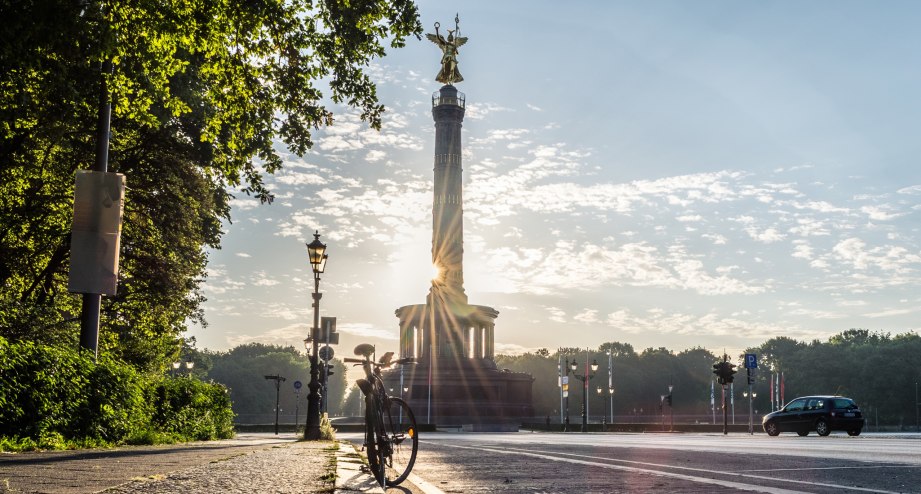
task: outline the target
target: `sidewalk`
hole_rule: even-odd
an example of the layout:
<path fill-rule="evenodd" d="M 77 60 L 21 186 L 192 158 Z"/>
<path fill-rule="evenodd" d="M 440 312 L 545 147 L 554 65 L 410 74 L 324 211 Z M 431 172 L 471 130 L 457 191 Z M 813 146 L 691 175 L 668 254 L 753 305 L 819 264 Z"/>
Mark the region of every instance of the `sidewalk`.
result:
<path fill-rule="evenodd" d="M 111 449 L 0 454 L 0 493 L 18 493 L 79 494 L 101 492 L 117 494 L 126 493 L 142 493 L 269 492 L 285 493 L 382 492 L 370 475 L 361 471 L 361 458 L 350 444 L 326 441 L 312 442 L 296 442 L 293 438 L 246 435 L 234 440 L 190 443 L 178 445 L 125 447 Z"/>

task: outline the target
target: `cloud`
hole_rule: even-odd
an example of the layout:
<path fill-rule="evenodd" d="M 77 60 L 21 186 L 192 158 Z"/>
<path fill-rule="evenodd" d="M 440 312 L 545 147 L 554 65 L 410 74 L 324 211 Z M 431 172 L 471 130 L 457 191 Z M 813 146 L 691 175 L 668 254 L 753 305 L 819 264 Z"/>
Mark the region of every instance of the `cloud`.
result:
<path fill-rule="evenodd" d="M 674 245 L 665 252 L 647 242 L 627 243 L 612 248 L 594 244 L 577 244 L 561 240 L 549 250 L 503 248 L 490 250 L 487 256 L 490 271 L 503 274 L 504 278 L 512 282 L 512 291 L 541 294 L 572 290 L 591 291 L 613 286 L 658 287 L 680 290 L 689 290 L 705 295 L 738 294 L 755 294 L 764 292 L 767 287 L 750 284 L 722 273 L 710 274 L 701 260 L 691 257 L 684 246 Z M 546 259 L 560 259 L 566 262 L 546 263 Z"/>
<path fill-rule="evenodd" d="M 702 314 L 689 314 L 681 312 L 658 309 L 636 312 L 629 309 L 622 309 L 607 314 L 604 320 L 606 325 L 629 333 L 640 334 L 648 333 L 703 336 L 740 337 L 763 339 L 764 335 L 781 335 L 805 339 L 814 338 L 818 333 L 803 328 L 797 325 L 784 322 L 765 322 L 732 316 L 726 317 L 714 312 Z"/>
<path fill-rule="evenodd" d="M 250 334 L 230 335 L 225 338 L 229 346 L 234 347 L 251 343 L 261 343 L 269 345 L 292 346 L 297 349 L 303 348 L 303 340 L 309 331 L 304 324 L 293 324 L 285 326 L 266 330 L 257 334 Z"/>
<path fill-rule="evenodd" d="M 398 330 L 393 328 L 384 329 L 370 323 L 338 323 L 336 328 L 338 332 L 366 338 L 377 338 L 387 340 L 398 340 Z"/>

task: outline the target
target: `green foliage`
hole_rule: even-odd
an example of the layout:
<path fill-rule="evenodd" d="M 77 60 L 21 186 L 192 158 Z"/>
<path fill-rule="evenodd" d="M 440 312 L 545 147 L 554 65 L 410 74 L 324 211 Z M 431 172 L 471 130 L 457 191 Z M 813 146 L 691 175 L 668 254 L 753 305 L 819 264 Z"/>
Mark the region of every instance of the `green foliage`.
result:
<path fill-rule="evenodd" d="M 851 329 L 830 337 L 827 342 L 815 341 L 805 343 L 786 337 L 773 338 L 745 352 L 758 354 L 759 368 L 756 372 L 754 408 L 763 412 L 770 410 L 768 378 L 772 372 L 784 372 L 785 400 L 809 394 L 840 394 L 852 397 L 881 424 L 906 426 L 915 422 L 914 384 L 921 381 L 921 369 L 917 364 L 917 356 L 921 354 L 921 337 L 913 332 L 896 335 L 859 329 Z M 581 376 L 586 362 L 598 361 L 599 367 L 589 386 L 589 409 L 595 421 L 608 410 L 608 351 L 613 364 L 614 414 L 623 417 L 642 411 L 647 415 L 657 413 L 661 395 L 668 393 L 668 386 L 673 385 L 673 401 L 676 414 L 709 417 L 711 412 L 709 403 L 713 363 L 722 358 L 703 348 L 694 348 L 675 353 L 665 348 L 648 348 L 637 354 L 629 343 L 609 342 L 599 346 L 598 351 L 564 347 L 552 355 L 539 351 L 535 354 L 496 357 L 498 367 L 531 374 L 534 378 L 533 399 L 536 416 L 558 420 L 560 407 L 557 366 L 575 359 Z M 579 416 L 584 384 L 570 377 L 570 417 Z M 738 368 L 734 388 L 738 407 L 742 391 L 747 389 L 745 368 Z M 729 357 L 731 361 L 740 362 L 742 354 Z M 720 393 L 717 385 L 716 396 L 718 402 Z"/>
<path fill-rule="evenodd" d="M 229 190 L 240 186 L 266 203 L 273 198 L 263 184 L 262 173 L 276 171 L 283 164 L 275 145 L 280 140 L 299 156 L 312 147 L 311 131 L 332 122 L 332 113 L 323 105 L 327 98 L 357 108 L 372 127 L 379 127 L 383 107 L 378 103 L 374 84 L 363 71 L 371 59 L 385 55 L 384 43 L 401 47 L 406 37 L 422 33 L 417 10 L 411 0 L 220 2 L 190 0 L 179 2 L 37 0 L 0 3 L 0 103 L 0 287 L 0 337 L 49 344 L 76 344 L 81 297 L 67 292 L 74 173 L 93 164 L 100 87 L 104 80 L 114 100 L 108 170 L 127 175 L 118 294 L 103 299 L 100 339 L 101 351 L 145 371 L 155 371 L 169 361 L 188 322 L 202 322 L 200 283 L 204 280 L 207 258 L 203 246 L 219 247 L 222 221 L 229 219 Z M 99 69 L 102 61 L 112 61 L 115 71 L 103 74 Z"/>
<path fill-rule="evenodd" d="M 915 384 L 921 380 L 917 357 L 921 352 L 921 337 L 913 331 L 892 337 L 889 333 L 874 332 L 864 329 L 850 329 L 832 337 L 826 342 L 814 341 L 807 344 L 786 338 L 774 338 L 748 351 L 759 354 L 759 365 L 758 379 L 766 389 L 769 372 L 783 372 L 785 384 L 785 400 L 808 394 L 841 394 L 855 399 L 864 411 L 883 424 L 915 424 Z M 771 356 L 765 363 L 760 361 L 762 352 Z M 765 393 L 763 409 L 767 409 L 767 393 Z M 757 400 L 763 400 L 760 393 Z"/>
<path fill-rule="evenodd" d="M 328 415 L 324 413 L 321 417 L 320 426 L 320 439 L 333 441 L 335 438 L 336 429 L 334 429 Z"/>
<path fill-rule="evenodd" d="M 183 438 L 198 440 L 226 439 L 233 437 L 233 415 L 228 390 L 222 385 L 204 382 L 189 378 L 159 378 L 154 385 L 148 388 L 148 400 L 152 405 L 153 411 L 151 423 L 154 430 L 176 435 Z"/>
<path fill-rule="evenodd" d="M 225 352 L 204 352 L 212 367 L 206 376 L 224 385 L 229 389 L 234 411 L 240 423 L 266 423 L 273 420 L 276 397 L 275 382 L 263 377 L 267 375 L 279 375 L 287 379 L 279 389 L 279 399 L 282 417 L 282 421 L 294 422 L 294 414 L 297 409 L 302 424 L 306 413 L 310 365 L 307 357 L 292 347 L 254 343 L 239 346 Z M 328 411 L 334 415 L 342 413 L 343 400 L 346 384 L 342 362 L 333 359 L 334 374 L 328 378 Z M 302 381 L 303 387 L 298 394 L 292 384 L 297 380 Z"/>
<path fill-rule="evenodd" d="M 192 379 L 172 379 L 143 375 L 125 363 L 103 356 L 97 363 L 89 353 L 66 348 L 39 345 L 32 342 L 12 343 L 0 336 L 0 435 L 3 449 L 17 450 L 38 448 L 48 449 L 115 444 L 123 442 L 140 443 L 161 442 L 165 440 L 214 439 L 232 437 L 232 414 L 226 389 L 221 386 Z"/>

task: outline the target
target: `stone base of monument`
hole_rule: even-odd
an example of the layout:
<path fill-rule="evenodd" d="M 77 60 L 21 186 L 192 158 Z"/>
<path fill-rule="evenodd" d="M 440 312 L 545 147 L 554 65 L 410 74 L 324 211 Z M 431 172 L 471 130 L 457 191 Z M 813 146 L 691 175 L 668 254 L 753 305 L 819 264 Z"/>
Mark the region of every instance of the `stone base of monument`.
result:
<path fill-rule="evenodd" d="M 516 431 L 523 420 L 534 415 L 531 392 L 533 378 L 529 374 L 498 370 L 490 359 L 463 359 L 450 362 L 442 361 L 430 370 L 428 366 L 420 365 L 404 367 L 401 386 L 400 370 L 393 370 L 384 374 L 385 386 L 393 390 L 391 395 L 400 396 L 399 390 L 403 390 L 402 396 L 410 405 L 419 423 L 432 423 L 438 426 L 462 426 L 465 431 L 469 428 L 480 427 L 490 431 Z"/>

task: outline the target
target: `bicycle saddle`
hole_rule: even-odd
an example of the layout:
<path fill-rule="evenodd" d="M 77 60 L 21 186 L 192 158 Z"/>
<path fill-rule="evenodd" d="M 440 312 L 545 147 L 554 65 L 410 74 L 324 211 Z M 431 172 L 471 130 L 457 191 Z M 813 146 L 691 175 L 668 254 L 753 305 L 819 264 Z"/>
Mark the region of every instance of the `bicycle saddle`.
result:
<path fill-rule="evenodd" d="M 375 352 L 375 348 L 372 344 L 363 343 L 365 344 L 360 344 L 354 348 L 354 354 L 368 358 Z"/>

